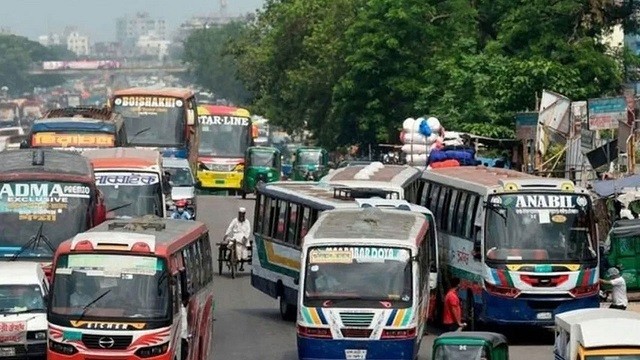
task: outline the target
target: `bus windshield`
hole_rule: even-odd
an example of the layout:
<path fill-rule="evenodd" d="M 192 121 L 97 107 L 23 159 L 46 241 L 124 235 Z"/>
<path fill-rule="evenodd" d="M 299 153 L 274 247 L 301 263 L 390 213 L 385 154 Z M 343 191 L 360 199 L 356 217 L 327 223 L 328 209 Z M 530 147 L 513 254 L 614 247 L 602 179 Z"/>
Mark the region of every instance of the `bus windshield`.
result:
<path fill-rule="evenodd" d="M 128 100 L 123 100 L 129 97 L 115 99 L 114 111 L 120 113 L 124 117 L 127 136 L 127 144 L 134 146 L 157 146 L 172 147 L 183 146 L 185 143 L 185 135 L 186 119 L 182 100 L 167 98 L 161 102 L 162 106 L 157 102 L 151 102 L 148 107 L 144 102 L 139 102 Z"/>
<path fill-rule="evenodd" d="M 165 319 L 169 317 L 171 296 L 166 261 L 156 257 L 125 254 L 69 254 L 60 256 L 57 261 L 51 301 L 51 310 L 54 314 L 79 317 L 84 312 L 84 318 L 98 317 L 103 318 L 134 318 Z"/>
<path fill-rule="evenodd" d="M 219 157 L 244 157 L 244 153 L 250 144 L 250 126 L 236 125 L 228 125 L 216 124 L 210 125 L 200 124 L 201 133 L 199 143 L 199 155 Z"/>
<path fill-rule="evenodd" d="M 497 195 L 489 198 L 485 228 L 485 248 L 487 261 L 509 262 L 531 261 L 550 262 L 593 262 L 597 257 L 593 243 L 595 239 L 592 214 L 588 197 L 583 195 L 545 194 L 526 193 L 522 194 Z"/>
<path fill-rule="evenodd" d="M 640 354 L 618 355 L 610 354 L 612 355 L 589 355 L 585 356 L 585 360 L 640 360 Z"/>
<path fill-rule="evenodd" d="M 322 153 L 319 151 L 303 151 L 298 154 L 298 164 L 301 165 L 315 165 L 322 164 Z"/>
<path fill-rule="evenodd" d="M 46 310 L 42 292 L 38 284 L 22 284 L 20 285 L 0 285 L 0 314 L 4 315 L 29 312 L 45 312 Z"/>
<path fill-rule="evenodd" d="M 195 181 L 192 175 L 190 168 L 175 168 L 165 167 L 164 171 L 169 173 L 171 182 L 172 182 L 172 186 L 183 187 L 192 187 L 195 185 Z"/>
<path fill-rule="evenodd" d="M 16 112 L 14 107 L 13 106 L 11 107 L 0 107 L 0 121 L 13 121 L 16 117 Z"/>
<path fill-rule="evenodd" d="M 412 299 L 412 264 L 409 250 L 399 248 L 366 246 L 368 247 L 315 247 L 310 249 L 308 253 L 304 284 L 304 306 L 321 306 L 329 304 L 336 307 L 347 306 L 353 306 L 354 302 L 371 307 L 384 307 L 388 302 L 397 307 L 410 307 Z"/>
<path fill-rule="evenodd" d="M 105 202 L 108 212 L 113 212 L 109 216 L 122 217 L 134 217 L 148 215 L 152 215 L 163 216 L 162 211 L 163 207 L 162 202 L 162 191 L 160 181 L 158 174 L 141 172 L 96 172 L 96 184 L 103 193 L 105 198 Z"/>
<path fill-rule="evenodd" d="M 275 153 L 271 152 L 259 151 L 253 151 L 250 155 L 250 166 L 265 167 L 274 167 L 276 158 L 275 157 Z"/>
<path fill-rule="evenodd" d="M 0 183 L 0 223 L 2 227 L 0 233 L 0 256 L 5 260 L 12 257 L 20 251 L 19 258 L 32 258 L 37 257 L 52 258 L 55 250 L 60 243 L 87 229 L 90 203 L 90 189 L 86 184 L 48 181 L 19 181 Z M 40 232 L 40 237 L 36 236 Z"/>

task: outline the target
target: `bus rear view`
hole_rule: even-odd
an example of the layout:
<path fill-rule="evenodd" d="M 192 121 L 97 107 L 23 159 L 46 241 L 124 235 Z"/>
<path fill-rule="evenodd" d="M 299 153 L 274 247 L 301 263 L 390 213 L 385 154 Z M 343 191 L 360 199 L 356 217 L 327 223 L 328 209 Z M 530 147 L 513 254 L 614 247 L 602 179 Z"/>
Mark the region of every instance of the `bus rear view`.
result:
<path fill-rule="evenodd" d="M 299 359 L 414 359 L 418 352 L 425 325 L 429 299 L 429 270 L 428 221 L 422 214 L 398 210 L 368 209 L 333 210 L 324 212 L 306 237 L 303 252 L 298 308 L 297 332 Z"/>

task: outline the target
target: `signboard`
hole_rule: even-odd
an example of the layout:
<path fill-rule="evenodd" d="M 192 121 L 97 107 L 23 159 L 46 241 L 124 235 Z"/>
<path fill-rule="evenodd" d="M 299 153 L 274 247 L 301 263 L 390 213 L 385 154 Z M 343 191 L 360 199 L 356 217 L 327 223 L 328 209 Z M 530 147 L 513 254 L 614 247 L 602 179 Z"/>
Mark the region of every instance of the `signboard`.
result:
<path fill-rule="evenodd" d="M 58 215 L 76 204 L 70 199 L 77 198 L 89 199 L 90 195 L 90 188 L 79 184 L 75 185 L 45 182 L 36 182 L 32 183 L 3 183 L 0 187 L 0 213 L 19 213 L 19 220 L 32 221 L 56 221 Z"/>
<path fill-rule="evenodd" d="M 148 96 L 125 96 L 123 97 L 119 97 L 114 100 L 115 106 L 130 107 L 139 107 L 162 108 L 172 108 L 181 107 L 184 105 L 182 100 L 170 97 Z"/>
<path fill-rule="evenodd" d="M 588 111 L 589 121 L 588 119 L 589 130 L 599 130 L 614 129 L 618 127 L 618 121 L 627 121 L 627 102 L 625 97 L 617 97 L 613 98 L 608 98 L 588 99 Z"/>
<path fill-rule="evenodd" d="M 27 332 L 27 326 L 26 321 L 0 321 L 0 345 L 7 344 L 26 344 Z"/>
<path fill-rule="evenodd" d="M 147 173 L 119 172 L 96 172 L 95 178 L 97 186 L 114 186 L 118 185 L 129 186 L 146 186 L 160 183 L 159 182 L 159 178 L 157 174 Z"/>
<path fill-rule="evenodd" d="M 381 247 L 326 247 L 328 248 L 312 249 L 309 254 L 309 263 L 341 263 L 364 262 L 384 262 L 385 260 L 402 261 L 407 261 L 409 258 L 409 252 L 405 249 Z"/>
<path fill-rule="evenodd" d="M 524 112 L 522 113 L 517 113 L 515 117 L 516 121 L 516 139 L 521 140 L 535 140 L 536 138 L 538 119 L 538 112 Z"/>
<path fill-rule="evenodd" d="M 39 133 L 35 133 L 32 137 L 32 145 L 35 147 L 49 147 L 60 148 L 75 147 L 84 148 L 107 147 L 115 147 L 115 136 L 110 134 L 66 134 L 51 132 L 41 132 Z"/>
<path fill-rule="evenodd" d="M 246 117 L 232 116 L 204 115 L 199 115 L 198 120 L 199 124 L 206 125 L 224 125 L 245 126 L 249 126 L 250 119 Z"/>

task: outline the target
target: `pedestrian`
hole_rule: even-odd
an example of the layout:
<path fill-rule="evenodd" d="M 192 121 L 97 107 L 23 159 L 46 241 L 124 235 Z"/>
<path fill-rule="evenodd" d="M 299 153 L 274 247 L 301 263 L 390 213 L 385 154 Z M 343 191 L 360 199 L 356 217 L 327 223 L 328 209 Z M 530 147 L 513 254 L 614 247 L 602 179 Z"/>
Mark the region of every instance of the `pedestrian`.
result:
<path fill-rule="evenodd" d="M 628 305 L 627 290 L 626 283 L 620 272 L 617 268 L 613 267 L 608 269 L 607 274 L 610 280 L 600 279 L 600 284 L 612 285 L 612 300 L 610 308 L 615 309 L 626 310 Z"/>
<path fill-rule="evenodd" d="M 462 315 L 460 300 L 457 293 L 459 288 L 460 279 L 455 277 L 450 280 L 450 288 L 445 296 L 444 302 L 443 319 L 443 324 L 448 331 L 461 331 L 466 325 L 466 323 L 462 322 Z"/>

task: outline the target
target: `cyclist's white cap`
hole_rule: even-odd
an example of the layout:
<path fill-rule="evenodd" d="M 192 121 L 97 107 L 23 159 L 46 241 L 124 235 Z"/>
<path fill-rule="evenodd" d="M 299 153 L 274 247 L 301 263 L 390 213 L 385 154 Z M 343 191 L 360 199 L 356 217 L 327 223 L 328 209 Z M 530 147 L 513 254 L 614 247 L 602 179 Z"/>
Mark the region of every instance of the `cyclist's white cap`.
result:
<path fill-rule="evenodd" d="M 240 207 L 239 209 L 239 213 L 246 213 L 246 209 L 244 207 Z"/>

